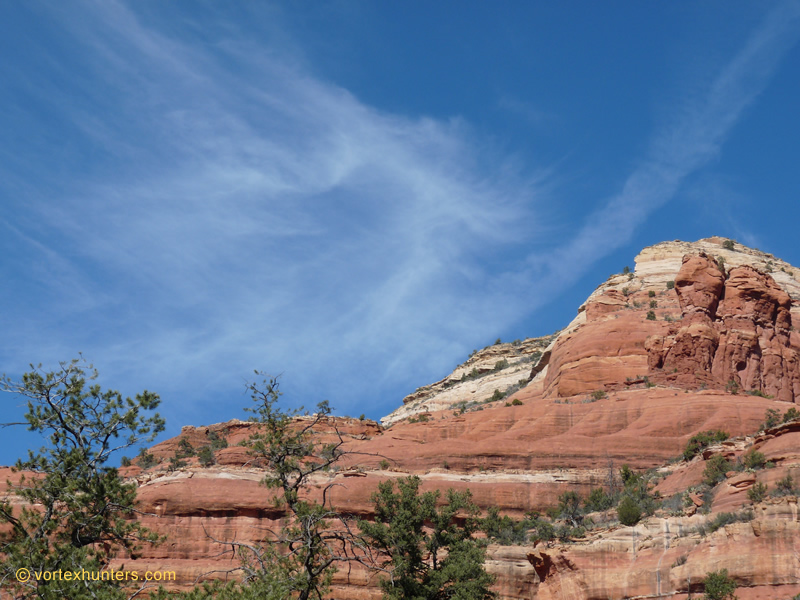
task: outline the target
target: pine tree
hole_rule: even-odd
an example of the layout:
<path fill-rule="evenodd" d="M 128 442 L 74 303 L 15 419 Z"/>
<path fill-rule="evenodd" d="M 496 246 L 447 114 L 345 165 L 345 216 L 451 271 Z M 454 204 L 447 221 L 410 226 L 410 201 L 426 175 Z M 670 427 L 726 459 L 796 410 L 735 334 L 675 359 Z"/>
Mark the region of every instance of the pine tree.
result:
<path fill-rule="evenodd" d="M 141 541 L 155 541 L 156 537 L 131 519 L 136 493 L 134 484 L 124 483 L 115 468 L 107 465 L 113 453 L 152 439 L 165 425 L 159 415 L 144 416 L 158 407 L 160 397 L 146 390 L 131 400 L 112 390 L 102 391 L 100 385 L 92 384 L 98 373 L 81 359 L 60 363 L 60 369 L 44 373 L 39 364 L 17 382 L 5 375 L 0 379 L 0 390 L 22 396 L 28 402 L 25 423 L 29 429 L 46 437 L 45 445 L 37 452 L 29 451 L 27 460 L 18 460 L 14 469 L 23 474 L 10 491 L 25 503 L 21 509 L 6 499 L 0 501 L 0 522 L 9 525 L 0 542 L 0 579 L 13 589 L 14 599 L 79 600 L 91 598 L 127 598 L 114 582 L 76 581 L 50 577 L 48 581 L 41 575 L 58 571 L 98 571 L 121 549 L 132 555 Z M 15 574 L 23 567 L 32 575 L 28 582 L 20 582 Z"/>

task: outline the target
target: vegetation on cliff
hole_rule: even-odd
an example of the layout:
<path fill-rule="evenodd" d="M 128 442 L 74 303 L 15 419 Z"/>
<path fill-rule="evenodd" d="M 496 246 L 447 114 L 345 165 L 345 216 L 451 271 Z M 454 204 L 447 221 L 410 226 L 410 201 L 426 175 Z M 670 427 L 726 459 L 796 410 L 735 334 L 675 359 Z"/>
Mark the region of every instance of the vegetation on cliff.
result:
<path fill-rule="evenodd" d="M 480 524 L 478 507 L 473 503 L 469 492 L 446 491 L 446 500 L 441 507 L 439 491 L 419 494 L 420 480 L 416 475 L 397 481 L 397 492 L 392 481 L 382 482 L 373 497 L 375 508 L 375 522 L 361 521 L 359 526 L 369 542 L 388 559 L 380 568 L 388 575 L 380 580 L 385 600 L 403 600 L 408 599 L 433 600 L 440 598 L 450 598 L 454 600 L 482 600 L 496 597 L 489 588 L 494 579 L 484 569 L 485 545 L 474 537 Z"/>

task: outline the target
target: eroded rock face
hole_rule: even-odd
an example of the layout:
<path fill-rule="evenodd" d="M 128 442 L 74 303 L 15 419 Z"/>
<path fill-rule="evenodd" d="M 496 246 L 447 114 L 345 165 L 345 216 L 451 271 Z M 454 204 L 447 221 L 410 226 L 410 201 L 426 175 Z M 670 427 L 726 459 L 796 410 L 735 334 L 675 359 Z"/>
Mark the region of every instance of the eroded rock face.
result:
<path fill-rule="evenodd" d="M 701 252 L 697 255 L 688 255 L 683 258 L 682 266 L 675 280 L 675 286 L 683 316 L 691 320 L 694 315 L 711 318 L 715 317 L 717 308 L 722 297 L 725 281 L 725 276 L 716 262 L 705 253 Z"/>
<path fill-rule="evenodd" d="M 726 277 L 715 260 L 704 253 L 685 257 L 674 283 L 682 317 L 676 326 L 671 327 L 664 333 L 655 334 L 646 341 L 649 371 L 663 370 L 666 374 L 675 373 L 674 381 L 696 385 L 697 381 L 721 389 L 754 391 L 769 395 L 786 402 L 796 402 L 800 392 L 799 339 L 792 332 L 791 298 L 770 276 L 746 265 L 734 267 Z"/>

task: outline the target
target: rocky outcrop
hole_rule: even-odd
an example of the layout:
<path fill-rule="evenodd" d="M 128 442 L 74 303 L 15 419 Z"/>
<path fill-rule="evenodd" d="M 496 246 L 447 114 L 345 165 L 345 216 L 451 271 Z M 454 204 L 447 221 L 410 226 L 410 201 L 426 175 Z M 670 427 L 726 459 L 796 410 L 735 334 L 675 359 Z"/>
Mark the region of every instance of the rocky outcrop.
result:
<path fill-rule="evenodd" d="M 529 338 L 508 343 L 497 343 L 473 352 L 469 358 L 445 378 L 432 384 L 421 387 L 403 399 L 403 405 L 382 419 L 381 424 L 388 427 L 399 421 L 446 409 L 480 405 L 497 394 L 507 395 L 526 384 L 531 367 L 540 364 L 544 351 L 556 336 L 548 336 L 537 338 Z"/>
<path fill-rule="evenodd" d="M 727 275 L 714 259 L 703 253 L 686 256 L 674 283 L 682 315 L 680 320 L 665 331 L 653 334 L 646 341 L 649 370 L 677 374 L 671 381 L 696 385 L 698 381 L 718 389 L 749 391 L 775 397 L 786 402 L 795 402 L 800 394 L 800 338 L 792 329 L 791 298 L 770 276 L 746 265 L 733 268 Z"/>
<path fill-rule="evenodd" d="M 724 247 L 720 237 L 694 243 L 670 242 L 647 248 L 637 258 L 634 272 L 612 276 L 598 288 L 579 310 L 579 314 L 548 349 L 548 366 L 533 373 L 533 383 L 541 386 L 546 397 L 566 398 L 580 394 L 616 390 L 646 377 L 649 382 L 692 390 L 711 389 L 758 393 L 792 403 L 800 394 L 800 335 L 792 329 L 792 318 L 800 319 L 800 308 L 794 300 L 800 299 L 800 271 L 768 254 L 735 245 L 733 250 Z"/>

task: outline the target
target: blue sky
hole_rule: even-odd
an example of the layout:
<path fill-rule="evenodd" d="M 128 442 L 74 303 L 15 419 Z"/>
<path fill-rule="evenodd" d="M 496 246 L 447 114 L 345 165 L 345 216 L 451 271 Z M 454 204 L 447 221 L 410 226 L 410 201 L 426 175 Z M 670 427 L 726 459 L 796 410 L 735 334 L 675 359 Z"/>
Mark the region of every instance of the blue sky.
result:
<path fill-rule="evenodd" d="M 379 418 L 399 405 L 404 394 L 445 375 L 477 346 L 552 332 L 569 323 L 582 300 L 611 273 L 621 271 L 642 247 L 664 240 L 726 235 L 800 265 L 796 241 L 800 126 L 800 2 L 505 2 L 128 2 L 91 2 L 7 2 L 0 5 L 0 230 L 2 267 L 0 371 L 18 377 L 32 361 L 51 366 L 82 353 L 100 369 L 103 384 L 132 395 L 145 388 L 159 393 L 171 436 L 185 424 L 205 424 L 242 416 L 244 382 L 255 368 L 282 375 L 287 406 L 329 400 L 338 413 Z M 0 463 L 10 463 L 34 440 L 7 428 Z M 19 399 L 4 395 L 4 421 L 20 417 Z"/>

